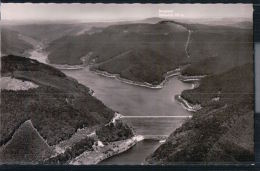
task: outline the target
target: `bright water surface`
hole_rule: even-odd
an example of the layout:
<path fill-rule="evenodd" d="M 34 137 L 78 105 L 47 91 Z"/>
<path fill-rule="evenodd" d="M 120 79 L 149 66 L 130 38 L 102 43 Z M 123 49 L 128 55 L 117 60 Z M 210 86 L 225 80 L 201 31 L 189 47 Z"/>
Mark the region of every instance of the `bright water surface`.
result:
<path fill-rule="evenodd" d="M 142 135 L 145 137 L 154 137 L 167 136 L 182 124 L 186 118 L 160 117 L 161 116 L 189 116 L 192 114 L 186 110 L 175 100 L 174 96 L 180 94 L 183 90 L 192 88 L 191 84 L 184 83 L 173 77 L 167 81 L 162 89 L 155 89 L 127 84 L 113 78 L 110 78 L 98 75 L 87 68 L 76 70 L 61 70 L 67 75 L 77 80 L 82 84 L 94 90 L 94 96 L 103 102 L 107 106 L 125 116 L 157 116 L 151 118 L 147 117 L 141 118 L 123 118 L 123 120 L 133 127 L 137 135 Z M 100 163 L 101 164 L 142 164 L 147 156 L 151 154 L 160 145 L 159 140 L 146 139 L 137 143 L 134 147 L 127 151 L 118 155 L 112 157 Z M 31 53 L 30 57 L 46 64 L 47 55 L 42 52 L 43 47 L 40 43 Z"/>
<path fill-rule="evenodd" d="M 113 78 L 108 78 L 97 74 L 91 71 L 87 67 L 80 70 L 63 70 L 64 73 L 74 78 L 84 85 L 95 91 L 94 96 L 103 102 L 107 106 L 125 116 L 148 116 L 152 115 L 154 116 L 159 116 L 155 118 L 144 117 L 146 118 L 124 118 L 125 121 L 134 128 L 137 134 L 151 137 L 156 136 L 167 136 L 177 128 L 184 122 L 185 118 L 166 118 L 164 117 L 160 118 L 160 116 L 188 116 L 192 114 L 187 111 L 175 100 L 174 96 L 181 93 L 183 90 L 192 88 L 191 84 L 184 83 L 173 77 L 166 83 L 162 89 L 154 89 L 138 86 L 127 84 Z M 100 163 L 101 164 L 142 164 L 147 156 L 150 154 L 160 145 L 158 140 L 143 140 L 128 151 L 112 157 Z"/>

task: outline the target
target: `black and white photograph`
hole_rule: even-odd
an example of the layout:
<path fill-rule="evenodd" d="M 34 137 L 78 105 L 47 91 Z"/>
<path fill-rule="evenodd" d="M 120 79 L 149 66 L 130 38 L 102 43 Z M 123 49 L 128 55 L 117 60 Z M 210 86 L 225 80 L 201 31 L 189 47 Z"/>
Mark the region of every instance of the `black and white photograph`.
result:
<path fill-rule="evenodd" d="M 1 70 L 0 85 L 1 89 L 0 108 L 0 165 L 25 165 L 156 165 L 201 164 L 233 164 L 254 163 L 254 55 L 253 44 L 253 4 L 139 4 L 65 3 L 61 4 L 49 3 L 1 3 Z"/>

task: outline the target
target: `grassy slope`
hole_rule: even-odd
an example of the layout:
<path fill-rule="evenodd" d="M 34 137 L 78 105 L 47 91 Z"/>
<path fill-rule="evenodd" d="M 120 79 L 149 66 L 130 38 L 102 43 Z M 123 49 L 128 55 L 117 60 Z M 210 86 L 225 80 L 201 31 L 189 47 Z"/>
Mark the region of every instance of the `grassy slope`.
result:
<path fill-rule="evenodd" d="M 30 50 L 33 49 L 33 46 L 30 44 L 26 42 L 19 38 L 19 33 L 14 31 L 9 30 L 4 28 L 2 28 L 1 31 L 1 53 L 4 54 L 22 55 L 23 55 Z"/>
<path fill-rule="evenodd" d="M 89 52 L 93 52 L 92 58 L 95 62 L 94 68 L 116 74 L 120 74 L 122 77 L 136 81 L 147 82 L 155 84 L 160 83 L 163 79 L 162 74 L 175 68 L 180 64 L 185 62 L 185 51 L 184 46 L 187 40 L 188 32 L 184 27 L 171 23 L 159 23 L 155 24 L 136 24 L 116 25 L 105 28 L 102 32 L 90 35 L 85 34 L 78 36 L 68 36 L 54 42 L 49 46 L 48 51 L 50 51 L 49 60 L 53 63 L 59 63 L 78 64 L 82 61 L 78 60 Z"/>
<path fill-rule="evenodd" d="M 37 62 L 37 61 L 15 56 L 6 56 L 1 58 L 2 66 L 1 72 L 2 76 L 12 76 L 19 79 L 32 81 L 40 86 L 36 89 L 31 89 L 27 91 L 13 91 L 3 90 L 1 93 L 1 123 L 0 127 L 1 131 L 1 145 L 10 139 L 12 134 L 18 127 L 21 123 L 28 119 L 31 119 L 32 123 L 48 143 L 50 145 L 56 144 L 60 141 L 68 138 L 75 132 L 77 128 L 85 126 L 90 126 L 107 123 L 113 116 L 113 111 L 109 109 L 101 102 L 89 94 L 89 89 L 72 79 L 67 77 L 61 72 L 49 66 Z"/>

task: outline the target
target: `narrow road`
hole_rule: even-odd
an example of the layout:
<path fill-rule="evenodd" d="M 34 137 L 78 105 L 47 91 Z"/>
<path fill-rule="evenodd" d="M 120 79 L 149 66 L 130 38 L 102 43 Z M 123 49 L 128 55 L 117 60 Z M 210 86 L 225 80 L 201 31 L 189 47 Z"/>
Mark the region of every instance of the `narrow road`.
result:
<path fill-rule="evenodd" d="M 185 51 L 188 58 L 190 58 L 189 52 L 188 51 L 188 47 L 190 40 L 191 32 L 193 31 L 189 30 L 188 29 L 189 34 L 188 35 L 187 41 L 185 45 Z"/>

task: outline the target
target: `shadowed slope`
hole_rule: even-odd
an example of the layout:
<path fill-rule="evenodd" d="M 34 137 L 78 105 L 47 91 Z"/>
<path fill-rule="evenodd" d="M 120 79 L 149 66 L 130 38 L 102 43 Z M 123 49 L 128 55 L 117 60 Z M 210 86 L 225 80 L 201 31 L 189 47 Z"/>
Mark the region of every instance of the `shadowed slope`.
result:
<path fill-rule="evenodd" d="M 1 102 L 0 106 L 1 112 L 0 136 L 1 144 L 6 143 L 10 138 L 16 127 L 26 120 L 31 119 L 32 123 L 48 143 L 50 145 L 56 144 L 62 140 L 68 139 L 78 128 L 82 128 L 84 126 L 93 126 L 108 123 L 115 113 L 90 94 L 90 90 L 73 79 L 68 77 L 58 70 L 50 66 L 38 62 L 38 61 L 27 58 L 15 56 L 5 56 L 1 58 L 1 73 L 2 77 L 13 77 L 20 80 L 24 80 L 32 82 L 38 86 L 37 88 L 26 90 L 13 91 L 11 90 L 1 90 Z"/>
<path fill-rule="evenodd" d="M 198 103 L 202 105 L 202 109 L 196 112 L 191 119 L 187 121 L 179 128 L 170 135 L 165 144 L 161 145 L 147 160 L 151 164 L 159 163 L 160 164 L 170 164 L 178 162 L 249 162 L 254 160 L 254 143 L 253 139 L 254 133 L 254 122 L 253 118 L 254 114 L 253 109 L 254 104 L 253 91 L 253 68 L 252 64 L 248 64 L 234 68 L 227 72 L 202 79 L 199 87 L 192 90 L 187 90 L 182 93 L 182 96 L 188 101 L 192 103 Z"/>
<path fill-rule="evenodd" d="M 51 150 L 49 146 L 34 127 L 31 121 L 32 120 L 28 120 L 22 124 L 21 125 L 16 131 L 13 136 L 11 140 L 1 148 L 0 153 L 0 162 L 7 164 L 7 163 L 18 164 L 35 163 L 43 160 L 51 155 Z"/>

